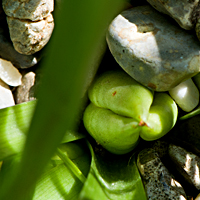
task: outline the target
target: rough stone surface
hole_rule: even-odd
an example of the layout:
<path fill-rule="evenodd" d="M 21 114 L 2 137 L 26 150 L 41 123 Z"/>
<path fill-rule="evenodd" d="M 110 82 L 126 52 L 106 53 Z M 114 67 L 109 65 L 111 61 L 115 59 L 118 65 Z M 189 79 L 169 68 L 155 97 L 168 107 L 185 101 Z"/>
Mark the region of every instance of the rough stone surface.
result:
<path fill-rule="evenodd" d="M 23 55 L 16 51 L 13 46 L 11 40 L 10 42 L 9 32 L 6 20 L 6 16 L 0 6 L 0 58 L 2 58 L 6 60 L 11 61 L 14 66 L 18 68 L 28 68 L 33 66 L 38 63 L 41 58 L 41 55 Z"/>
<path fill-rule="evenodd" d="M 15 105 L 15 104 L 14 100 L 13 95 L 8 85 L 5 83 L 0 79 L 0 109 L 8 107 Z"/>
<path fill-rule="evenodd" d="M 50 38 L 53 31 L 54 25 L 53 17 L 54 16 L 50 15 L 48 17 L 42 20 L 36 22 L 32 22 L 28 20 L 21 20 L 11 17 L 7 17 L 7 21 L 10 33 L 10 36 L 13 43 L 14 47 L 19 53 L 29 55 L 33 54 L 38 51 L 39 51 L 46 45 Z"/>
<path fill-rule="evenodd" d="M 199 40 L 200 42 L 200 19 L 197 20 L 199 21 L 197 21 L 195 29 L 197 37 Z"/>
<path fill-rule="evenodd" d="M 169 155 L 178 168 L 180 172 L 185 178 L 188 182 L 192 184 L 199 190 L 200 190 L 200 170 L 199 172 L 200 164 L 200 157 L 192 153 L 187 151 L 181 147 L 174 145 L 170 144 L 169 149 Z"/>
<path fill-rule="evenodd" d="M 186 31 L 174 24 L 150 6 L 140 6 L 124 11 L 115 18 L 109 27 L 107 35 L 107 42 L 112 54 L 120 66 L 130 75 L 140 83 L 156 91 L 168 91 L 183 81 L 197 74 L 200 70 L 200 57 L 199 52 L 200 48 L 200 44 L 196 36 Z"/>
<path fill-rule="evenodd" d="M 151 148 L 148 148 L 141 151 L 138 156 L 137 163 L 138 167 L 143 179 L 148 199 L 151 200 L 178 200 L 182 199 L 182 200 L 186 199 L 186 195 L 180 183 L 174 179 L 174 178 L 169 172 L 165 166 L 164 166 L 155 150 Z"/>
<path fill-rule="evenodd" d="M 28 19 L 32 21 L 37 21 L 47 17 L 54 9 L 54 0 L 2 0 L 2 5 L 5 12 L 7 16 L 16 18 L 21 19 Z"/>
<path fill-rule="evenodd" d="M 22 84 L 18 87 L 16 89 L 14 93 L 15 100 L 16 104 L 22 103 L 25 102 L 32 100 L 33 100 L 37 99 L 35 98 L 34 97 L 30 95 L 30 91 L 32 87 L 33 85 L 34 87 L 35 81 L 35 73 L 31 71 L 27 73 L 23 73 L 22 80 Z"/>
<path fill-rule="evenodd" d="M 154 8 L 161 12 L 170 16 L 183 28 L 187 30 L 189 30 L 193 28 L 195 24 L 196 20 L 196 15 L 199 13 L 198 8 L 199 0 L 194 0 L 190 1 L 186 0 L 175 0 L 177 1 L 171 0 L 147 0 Z"/>
<path fill-rule="evenodd" d="M 40 56 L 32 55 L 23 55 L 16 51 L 13 46 L 11 42 L 5 38 L 5 36 L 0 33 L 0 57 L 4 59 L 12 62 L 14 66 L 16 66 L 18 68 L 22 68 L 22 69 L 31 67 L 35 65 L 39 62 L 40 58 Z"/>

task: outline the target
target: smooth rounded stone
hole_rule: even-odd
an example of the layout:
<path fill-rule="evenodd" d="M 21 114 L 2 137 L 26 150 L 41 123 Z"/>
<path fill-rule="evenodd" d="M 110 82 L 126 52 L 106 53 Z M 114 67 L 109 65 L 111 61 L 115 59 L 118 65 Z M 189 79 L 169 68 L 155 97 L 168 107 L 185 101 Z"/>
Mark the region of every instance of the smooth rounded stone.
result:
<path fill-rule="evenodd" d="M 18 70 L 18 69 L 14 67 L 12 63 L 9 61 L 3 60 L 5 59 L 0 59 L 0 76 L 1 80 L 2 80 L 7 84 L 11 86 L 17 86 L 21 85 L 21 80 L 22 76 Z"/>
<path fill-rule="evenodd" d="M 199 157 L 191 152 L 186 151 L 186 150 L 181 147 L 174 145 L 170 144 L 169 147 L 169 155 L 172 160 L 176 165 L 179 171 L 182 175 L 189 183 L 194 185 L 199 191 L 200 189 L 200 170 L 199 172 L 200 166 L 200 157 Z"/>
<path fill-rule="evenodd" d="M 0 109 L 8 107 L 15 105 L 15 104 L 14 100 L 13 95 L 8 85 L 0 79 Z"/>
<path fill-rule="evenodd" d="M 21 19 L 28 19 L 32 21 L 37 21 L 47 17 L 54 9 L 54 0 L 2 0 L 2 5 L 5 12 L 7 16 L 16 18 Z"/>
<path fill-rule="evenodd" d="M 32 87 L 33 85 L 34 87 L 35 81 L 35 76 L 36 76 L 34 72 L 30 71 L 31 72 L 23 73 L 22 80 L 22 84 L 18 87 L 16 89 L 14 93 L 14 96 L 16 104 L 20 104 L 21 103 L 26 102 L 37 99 L 35 98 L 30 95 L 30 91 Z"/>
<path fill-rule="evenodd" d="M 181 109 L 187 112 L 189 112 L 193 110 L 199 103 L 199 91 L 195 84 L 194 83 L 191 78 L 190 78 L 185 81 L 182 82 L 177 86 L 170 90 L 169 91 L 170 96 L 172 97 Z"/>
<path fill-rule="evenodd" d="M 196 18 L 199 13 L 199 0 L 194 0 L 190 1 L 186 0 L 175 0 L 177 1 L 171 0 L 147 0 L 155 9 L 161 12 L 170 16 L 183 28 L 187 30 L 189 30 L 193 28 L 196 22 Z"/>
<path fill-rule="evenodd" d="M 30 55 L 35 53 L 39 51 L 46 45 L 50 38 L 53 31 L 54 25 L 53 15 L 49 15 L 48 17 L 42 20 L 35 22 L 34 22 L 27 20 L 20 20 L 15 18 L 9 17 L 7 17 L 7 21 L 9 29 L 10 35 L 10 37 L 13 43 L 15 50 L 22 54 Z"/>
<path fill-rule="evenodd" d="M 154 149 L 150 148 L 147 148 L 143 150 L 138 154 L 137 163 L 138 168 L 142 176 L 142 178 L 145 188 L 147 194 L 147 198 L 150 200 L 172 200 L 170 199 L 179 200 L 187 200 L 185 192 L 180 183 L 176 180 L 174 178 L 169 172 L 168 170 L 161 161 L 158 155 Z"/>
<path fill-rule="evenodd" d="M 131 76 L 136 80 L 147 87 L 157 91 L 167 91 L 173 88 L 181 82 L 197 74 L 200 70 L 200 57 L 199 52 L 200 48 L 200 44 L 196 36 L 182 29 L 174 24 L 150 6 L 140 6 L 124 11 L 115 18 L 110 25 L 107 34 L 107 43 L 112 54 L 120 66 Z"/>

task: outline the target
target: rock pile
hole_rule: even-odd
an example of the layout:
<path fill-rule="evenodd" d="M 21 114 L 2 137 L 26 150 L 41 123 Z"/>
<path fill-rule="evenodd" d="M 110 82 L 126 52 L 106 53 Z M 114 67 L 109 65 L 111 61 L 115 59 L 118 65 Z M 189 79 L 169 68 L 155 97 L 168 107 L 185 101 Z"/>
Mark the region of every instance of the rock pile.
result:
<path fill-rule="evenodd" d="M 109 49 L 116 62 L 131 76 L 137 81 L 156 92 L 166 92 L 170 91 L 181 83 L 194 80 L 192 78 L 200 72 L 200 1 L 196 0 L 191 1 L 185 0 L 179 0 L 175 1 L 171 0 L 148 0 L 140 6 L 134 7 L 133 1 L 133 7 L 120 13 L 110 24 L 106 37 Z M 189 120 L 180 122 L 171 130 L 169 134 L 162 139 L 144 148 L 139 152 L 137 162 L 145 187 L 148 199 L 157 199 L 161 200 L 170 199 L 190 199 L 200 200 L 200 174 L 199 170 L 200 164 L 200 152 L 199 123 L 200 117 L 198 116 Z M 199 96 L 197 96 L 197 102 L 192 109 L 199 103 Z"/>
<path fill-rule="evenodd" d="M 167 91 L 173 88 L 183 81 L 197 74 L 200 70 L 200 57 L 199 52 L 200 48 L 200 44 L 196 36 L 174 24 L 171 20 L 154 9 L 149 5 L 137 7 L 124 11 L 115 18 L 109 27 L 107 38 L 108 45 L 112 54 L 120 66 L 130 75 L 136 80 L 142 84 L 156 91 Z"/>
<path fill-rule="evenodd" d="M 54 0 L 32 0 L 28 1 L 12 0 L 11 1 L 3 0 L 0 3 L 0 71 L 0 108 L 3 108 L 27 101 L 35 99 L 35 86 L 38 82 L 35 78 L 35 69 L 29 69 L 32 67 L 36 66 L 43 56 L 42 49 L 48 42 L 52 34 L 54 27 L 54 21 L 52 13 L 54 9 Z"/>

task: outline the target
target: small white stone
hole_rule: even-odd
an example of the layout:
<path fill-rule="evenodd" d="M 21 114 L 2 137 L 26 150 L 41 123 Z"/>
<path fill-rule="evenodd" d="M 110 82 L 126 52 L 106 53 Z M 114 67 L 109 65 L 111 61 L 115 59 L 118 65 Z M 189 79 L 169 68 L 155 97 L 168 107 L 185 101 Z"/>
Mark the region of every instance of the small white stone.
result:
<path fill-rule="evenodd" d="M 169 91 L 170 96 L 173 98 L 180 108 L 184 111 L 189 112 L 195 108 L 198 105 L 199 101 L 199 92 L 197 88 L 191 78 L 190 78 L 185 81 L 181 83 L 177 86 Z"/>
<path fill-rule="evenodd" d="M 5 59 L 0 59 L 0 79 L 1 79 L 6 83 L 11 86 L 17 86 L 21 85 L 21 80 L 22 76 L 18 70 L 18 69 L 14 67 L 12 63 L 9 61 L 3 60 Z"/>
<path fill-rule="evenodd" d="M 200 200 L 200 192 L 195 199 L 196 200 Z"/>
<path fill-rule="evenodd" d="M 0 79 L 0 109 L 7 107 L 9 107 L 15 105 L 15 104 L 14 100 L 13 95 L 8 85 L 5 83 Z"/>

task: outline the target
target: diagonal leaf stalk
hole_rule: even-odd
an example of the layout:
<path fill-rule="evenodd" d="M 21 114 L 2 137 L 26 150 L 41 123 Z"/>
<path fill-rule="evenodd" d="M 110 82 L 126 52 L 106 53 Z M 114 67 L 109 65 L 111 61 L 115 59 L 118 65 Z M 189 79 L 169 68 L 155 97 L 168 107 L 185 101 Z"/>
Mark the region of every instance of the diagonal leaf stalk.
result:
<path fill-rule="evenodd" d="M 61 159 L 64 163 L 67 168 L 72 171 L 73 174 L 83 183 L 85 182 L 86 178 L 84 175 L 79 169 L 71 160 L 71 159 L 58 148 L 57 150 L 57 154 Z"/>
<path fill-rule="evenodd" d="M 195 116 L 199 114 L 200 114 L 200 106 L 196 108 L 196 109 L 189 113 L 179 118 L 179 120 L 185 120 Z"/>
<path fill-rule="evenodd" d="M 20 161 L 19 166 L 16 166 L 16 173 L 10 175 L 7 179 L 8 183 L 4 185 L 4 189 L 0 190 L 0 199 L 31 200 L 36 183 L 50 159 L 55 152 L 67 130 L 75 129 L 76 124 L 76 120 L 82 105 L 83 92 L 88 89 L 86 87 L 86 82 L 93 77 L 100 61 L 102 43 L 105 44 L 105 33 L 109 24 L 114 17 L 122 8 L 123 0 L 102 0 L 100 1 L 86 0 L 84 1 L 59 1 L 60 7 L 55 14 L 55 29 L 50 42 L 48 58 L 44 64 L 43 73 L 43 79 L 38 92 L 38 101 L 28 133 Z"/>

